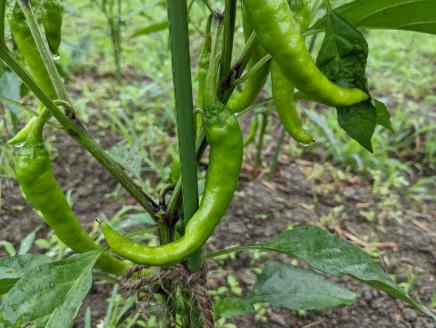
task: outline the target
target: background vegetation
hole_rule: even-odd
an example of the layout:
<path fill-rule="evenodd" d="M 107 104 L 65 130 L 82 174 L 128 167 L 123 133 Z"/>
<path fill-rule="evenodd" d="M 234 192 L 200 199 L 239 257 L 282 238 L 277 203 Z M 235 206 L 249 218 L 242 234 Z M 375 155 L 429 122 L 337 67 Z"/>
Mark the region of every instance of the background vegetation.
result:
<path fill-rule="evenodd" d="M 245 154 L 249 164 L 245 165 L 239 196 L 223 224 L 238 230 L 237 219 L 242 216 L 254 225 L 270 219 L 269 204 L 278 212 L 277 203 L 290 201 L 297 193 L 306 192 L 306 199 L 297 205 L 314 215 L 305 220 L 321 225 L 366 248 L 371 255 L 378 257 L 405 287 L 414 290 L 417 285 L 424 302 L 436 306 L 436 294 L 432 294 L 435 278 L 430 256 L 420 259 L 416 254 L 428 252 L 434 256 L 434 250 L 422 250 L 418 240 L 422 234 L 434 240 L 436 231 L 434 226 L 436 187 L 435 170 L 436 145 L 435 141 L 436 125 L 436 37 L 408 32 L 375 30 L 365 32 L 370 48 L 368 71 L 371 87 L 391 112 L 394 133 L 378 127 L 373 140 L 375 153 L 370 154 L 338 128 L 335 111 L 302 103 L 308 128 L 318 142 L 305 149 L 285 137 L 276 168 L 274 164 L 274 153 L 281 135 L 279 121 L 272 115 L 267 130 L 260 170 L 255 168 L 256 144 L 249 145 Z M 177 151 L 172 81 L 165 1 L 123 1 L 121 20 L 121 81 L 117 82 L 113 45 L 107 18 L 98 1 L 67 0 L 65 4 L 65 21 L 60 63 L 79 115 L 95 137 L 153 194 L 162 190 L 170 179 L 172 158 Z M 24 253 L 30 249 L 60 258 L 67 253 L 45 228 L 31 224 L 34 214 L 21 203 L 13 204 L 10 193 L 19 191 L 12 181 L 16 151 L 5 143 L 30 116 L 12 105 L 0 105 L 0 224 L 0 255 Z M 101 187 L 108 179 L 99 173 L 91 177 L 80 175 L 82 169 L 91 174 L 102 171 L 96 164 L 82 159 L 85 155 L 76 150 L 62 133 L 56 133 L 52 152 L 59 160 L 57 164 L 68 163 L 69 169 L 62 181 L 74 180 L 74 174 L 85 180 L 88 190 L 81 190 L 80 183 L 67 184 L 69 198 L 81 216 L 85 218 L 95 233 L 98 229 L 97 218 L 108 218 L 115 224 L 121 221 L 124 226 L 149 222 L 147 215 L 140 213 L 135 205 L 118 207 L 125 195 L 115 183 Z M 296 313 L 274 312 L 262 303 L 256 304 L 256 314 L 247 314 L 240 322 L 232 320 L 231 305 L 220 300 L 243 295 L 256 269 L 244 276 L 236 273 L 239 267 L 227 265 L 225 257 L 222 262 L 227 271 L 225 275 L 212 271 L 211 284 L 216 286 L 214 296 L 222 327 L 242 326 L 255 322 L 260 326 L 278 325 L 290 315 L 302 325 L 320 320 L 328 327 L 335 320 L 342 320 L 341 311 L 308 315 L 303 311 Z M 144 316 L 128 314 L 134 298 L 123 299 L 115 288 L 108 292 L 108 286 L 99 286 L 89 297 L 89 302 L 83 307 L 78 325 L 90 326 L 115 327 L 117 320 L 127 313 L 138 326 L 153 327 L 160 313 Z M 200 1 L 196 1 L 191 8 L 191 50 L 194 70 L 199 51 L 206 12 Z M 0 79 L 0 94 L 24 103 L 27 107 L 37 108 L 33 98 L 24 95 L 18 79 L 7 71 Z M 273 196 L 264 194 L 263 208 L 256 209 L 255 189 L 249 182 L 257 176 L 256 183 L 271 191 Z M 430 323 L 425 319 L 397 309 L 400 316 L 412 326 L 420 327 Z M 13 237 L 5 227 L 12 218 L 29 221 Z M 302 220 L 294 210 L 291 217 L 286 211 L 278 225 L 291 225 Z M 404 257 L 412 261 L 404 272 L 388 261 L 397 260 L 404 264 Z M 263 264 L 267 257 L 258 251 L 251 259 L 238 259 Z M 86 198 L 100 192 L 98 205 L 86 202 Z M 291 178 L 299 188 L 293 189 L 282 181 Z M 372 307 L 373 298 L 370 294 L 362 307 Z M 375 324 L 384 318 L 373 309 Z M 235 244 L 240 242 L 236 234 L 226 240 Z M 223 227 L 218 233 L 217 240 L 228 231 Z M 362 224 L 352 231 L 353 221 Z M 158 176 L 168 178 L 156 184 Z M 242 196 L 249 205 L 242 208 Z M 246 118 L 243 122 L 246 131 L 249 123 Z M 263 236 L 249 236 L 255 241 Z M 341 206 L 338 197 L 348 204 Z M 20 245 L 16 242 L 26 237 Z"/>

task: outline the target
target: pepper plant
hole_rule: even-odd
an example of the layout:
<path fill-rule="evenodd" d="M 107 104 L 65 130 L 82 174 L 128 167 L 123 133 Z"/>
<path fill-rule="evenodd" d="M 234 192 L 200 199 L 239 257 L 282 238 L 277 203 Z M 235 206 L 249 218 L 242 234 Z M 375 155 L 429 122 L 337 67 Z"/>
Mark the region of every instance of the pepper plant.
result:
<path fill-rule="evenodd" d="M 0 325 L 6 327 L 48 327 L 71 326 L 80 307 L 92 285 L 94 269 L 106 272 L 102 279 L 114 281 L 133 293 L 133 297 L 151 293 L 167 310 L 161 324 L 171 327 L 213 327 L 215 323 L 212 302 L 206 287 L 207 261 L 226 254 L 254 250 L 282 253 L 307 263 L 311 270 L 331 275 L 349 276 L 400 299 L 434 319 L 434 314 L 405 291 L 363 250 L 316 226 L 298 226 L 284 232 L 269 241 L 208 252 L 206 245 L 230 204 L 237 186 L 243 160 L 244 141 L 238 119 L 248 112 L 257 113 L 244 144 L 250 143 L 259 125 L 264 135 L 269 112 L 261 106 L 272 102 L 287 133 L 301 145 L 316 142 L 304 129 L 295 102 L 300 99 L 321 103 L 336 108 L 340 126 L 368 151 L 372 151 L 371 138 L 376 126 L 390 127 L 389 112 L 371 95 L 365 70 L 368 56 L 368 46 L 360 28 L 389 28 L 436 34 L 434 16 L 436 6 L 433 1 L 355 0 L 333 10 L 329 1 L 281 0 L 225 0 L 223 13 L 216 9 L 218 4 L 205 0 L 197 2 L 208 10 L 202 49 L 197 68 L 197 103 L 194 107 L 189 37 L 188 8 L 197 3 L 180 0 L 167 0 L 169 32 L 180 157 L 174 159 L 173 185 L 157 201 L 155 195 L 149 195 L 90 135 L 76 112 L 74 103 L 66 90 L 54 61 L 60 44 L 63 7 L 62 0 L 42 0 L 42 25 L 36 17 L 39 2 L 27 0 L 0 1 L 0 58 L 34 94 L 40 103 L 35 115 L 9 143 L 20 146 L 16 169 L 16 177 L 23 195 L 62 242 L 77 254 L 57 262 L 39 253 L 0 258 L 0 291 L 2 298 L 0 309 Z M 99 245 L 80 224 L 53 174 L 44 136 L 44 125 L 59 123 L 63 130 L 103 166 L 154 220 L 155 224 L 129 234 L 116 230 L 107 222 L 101 222 L 105 242 Z M 235 300 L 249 312 L 255 303 L 265 302 L 275 306 L 298 310 L 320 309 L 355 302 L 355 294 L 307 269 L 275 262 L 268 262 L 247 299 Z M 198 162 L 209 145 L 209 158 L 205 186 L 200 203 L 197 180 Z M 240 54 L 234 51 L 237 17 L 242 17 L 245 44 Z M 159 245 L 149 245 L 137 240 L 145 232 L 157 232 Z M 257 100 L 271 72 L 273 98 Z M 5 37 L 6 22 L 23 60 L 19 61 L 10 50 L 11 40 Z M 325 32 L 316 61 L 311 54 L 315 37 Z M 114 41 L 115 56 L 119 58 L 119 33 Z M 318 8 L 323 8 L 323 16 L 314 22 Z M 114 1 L 103 1 L 103 6 L 113 7 Z M 306 47 L 306 37 L 311 37 L 311 47 Z M 306 298 L 294 297 L 298 293 Z"/>

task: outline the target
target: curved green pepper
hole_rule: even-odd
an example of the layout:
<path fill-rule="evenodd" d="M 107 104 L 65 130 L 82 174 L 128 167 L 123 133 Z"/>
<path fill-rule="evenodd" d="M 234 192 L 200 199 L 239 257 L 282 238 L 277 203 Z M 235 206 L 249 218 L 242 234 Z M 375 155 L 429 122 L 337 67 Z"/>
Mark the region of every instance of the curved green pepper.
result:
<path fill-rule="evenodd" d="M 44 111 L 40 117 L 36 120 L 20 152 L 16 166 L 16 177 L 20 185 L 23 194 L 32 207 L 41 212 L 44 220 L 53 230 L 61 241 L 75 252 L 80 253 L 95 249 L 99 247 L 81 226 L 79 221 L 73 212 L 66 199 L 62 190 L 53 174 L 49 154 L 45 146 L 42 135 L 44 124 L 47 118 Z M 113 257 L 106 251 L 101 256 L 97 262 L 96 266 L 101 269 L 110 273 L 117 274 L 122 274 L 129 266 L 125 263 Z"/>
<path fill-rule="evenodd" d="M 8 20 L 11 31 L 18 48 L 24 59 L 24 61 L 29 68 L 32 76 L 44 92 L 52 99 L 56 99 L 57 97 L 56 92 L 53 86 L 40 54 L 39 53 L 31 32 L 26 22 L 25 16 L 16 0 L 13 1 L 12 7 L 8 14 Z"/>
<path fill-rule="evenodd" d="M 16 0 L 14 1 L 8 14 L 8 20 L 10 28 L 16 44 L 23 58 L 25 63 L 29 68 L 32 76 L 44 92 L 52 99 L 56 99 L 57 95 L 50 78 L 26 21 L 24 14 Z M 22 130 L 19 131 L 16 136 L 9 140 L 8 143 L 13 145 L 20 144 L 24 142 L 36 119 L 31 119 Z"/>
<path fill-rule="evenodd" d="M 211 25 L 213 16 L 209 15 L 206 25 L 205 39 L 204 40 L 200 52 L 198 61 L 196 78 L 198 83 L 198 87 L 197 104 L 198 108 L 203 108 L 203 103 L 205 88 L 206 78 L 210 62 L 210 55 L 212 46 Z"/>
<path fill-rule="evenodd" d="M 234 92 L 227 103 L 227 108 L 234 113 L 238 113 L 252 104 L 260 94 L 267 80 L 270 68 L 270 64 L 269 62 L 261 68 L 249 76 L 241 92 Z M 248 64 L 248 70 L 249 70 L 268 53 L 256 39 L 252 52 L 252 56 Z M 247 16 L 246 10 L 243 10 L 243 25 L 245 40 L 248 40 L 253 30 L 251 25 Z"/>
<path fill-rule="evenodd" d="M 313 16 L 312 17 L 312 12 L 309 5 L 309 1 L 305 0 L 294 0 L 292 1 L 288 0 L 288 2 L 293 13 L 294 13 L 295 19 L 298 24 L 300 28 L 300 32 L 306 30 L 309 26 Z"/>
<path fill-rule="evenodd" d="M 305 145 L 312 143 L 315 139 L 303 129 L 301 120 L 296 109 L 294 95 L 294 87 L 283 75 L 281 70 L 277 63 L 273 61 L 271 66 L 272 88 L 273 98 L 279 117 L 287 132 L 298 142 Z"/>
<path fill-rule="evenodd" d="M 215 44 L 212 53 L 212 59 L 206 81 L 203 118 L 207 140 L 210 145 L 209 166 L 207 172 L 205 190 L 199 208 L 186 225 L 184 235 L 174 242 L 156 247 L 136 243 L 129 240 L 112 229 L 107 223 L 103 224 L 103 233 L 109 245 L 114 252 L 138 264 L 153 265 L 165 265 L 179 262 L 201 247 L 211 235 L 223 216 L 232 199 L 239 177 L 243 154 L 243 141 L 241 129 L 237 120 L 218 99 L 216 94 L 219 78 L 219 61 L 220 57 L 216 55 L 217 47 Z M 222 182 L 225 176 L 225 183 Z"/>
<path fill-rule="evenodd" d="M 44 0 L 42 5 L 43 9 L 43 13 L 42 20 L 44 28 L 46 38 L 50 49 L 53 55 L 58 55 L 58 51 L 61 43 L 63 14 L 64 9 L 62 0 Z"/>
<path fill-rule="evenodd" d="M 349 89 L 341 87 L 330 81 L 317 67 L 306 47 L 304 39 L 300 32 L 298 24 L 286 0 L 243 0 L 244 5 L 254 29 L 255 33 L 263 47 L 270 53 L 281 69 L 285 77 L 291 82 L 301 91 L 312 98 L 316 101 L 333 106 L 348 106 L 368 99 L 368 95 L 362 90 L 355 88 Z"/>

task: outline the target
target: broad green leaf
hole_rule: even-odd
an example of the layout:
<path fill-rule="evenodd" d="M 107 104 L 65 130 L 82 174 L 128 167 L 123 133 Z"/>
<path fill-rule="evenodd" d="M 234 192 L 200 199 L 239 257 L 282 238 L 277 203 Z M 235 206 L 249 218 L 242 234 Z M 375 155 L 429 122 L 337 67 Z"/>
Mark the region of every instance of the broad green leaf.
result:
<path fill-rule="evenodd" d="M 134 38 L 144 35 L 146 35 L 168 29 L 169 25 L 167 20 L 160 22 L 152 24 L 144 28 L 141 28 L 133 32 L 129 38 L 131 39 Z"/>
<path fill-rule="evenodd" d="M 317 65 L 324 74 L 332 81 L 341 86 L 348 88 L 359 88 L 369 93 L 366 74 L 366 68 L 368 53 L 368 45 L 363 35 L 352 25 L 333 11 L 327 16 L 326 33 L 322 45 L 317 58 Z M 337 108 L 338 117 L 338 121 L 341 127 L 354 139 L 369 151 L 372 152 L 372 146 L 371 139 L 376 127 L 377 117 L 377 113 L 376 109 L 370 100 L 350 106 Z"/>
<path fill-rule="evenodd" d="M 253 307 L 252 303 L 250 299 L 246 299 L 235 297 L 231 297 L 223 299 L 214 302 L 214 311 L 219 318 L 225 318 L 227 319 L 243 315 L 244 314 L 253 311 Z"/>
<path fill-rule="evenodd" d="M 339 125 L 355 140 L 361 145 L 369 151 L 373 153 L 372 140 L 372 136 L 375 130 L 377 119 L 377 111 L 374 105 L 369 100 L 349 107 L 345 107 L 337 108 L 338 118 Z"/>
<path fill-rule="evenodd" d="M 378 29 L 389 29 L 406 30 L 425 33 L 436 34 L 436 1 L 432 0 L 356 0 L 335 9 L 337 13 L 344 17 L 354 25 L 361 28 Z M 314 32 L 324 30 L 325 24 L 325 16 L 314 24 L 309 30 Z"/>
<path fill-rule="evenodd" d="M 13 325 L 18 324 L 24 326 L 31 322 L 36 321 L 38 327 L 53 328 L 64 327 L 69 327 L 78 311 L 92 284 L 92 269 L 101 252 L 96 250 L 71 257 L 67 259 L 38 266 L 26 272 L 4 298 L 0 311 L 3 313 L 4 319 Z"/>
<path fill-rule="evenodd" d="M 377 111 L 377 124 L 382 126 L 392 132 L 394 132 L 391 121 L 389 112 L 386 105 L 384 103 L 374 99 L 374 103 Z"/>
<path fill-rule="evenodd" d="M 356 294 L 308 270 L 295 266 L 272 261 L 269 261 L 259 276 L 253 288 L 250 298 L 253 302 L 266 302 L 275 307 L 283 307 L 295 310 L 311 310 L 327 308 L 345 304 L 353 304 L 357 298 Z"/>
<path fill-rule="evenodd" d="M 359 280 L 369 285 L 382 290 L 389 294 L 410 304 L 428 315 L 435 317 L 427 308 L 414 300 L 384 272 L 380 266 L 365 252 L 361 249 L 331 234 L 324 230 L 314 226 L 301 226 L 282 233 L 272 241 L 257 245 L 257 248 L 264 248 L 294 256 L 304 261 L 316 269 L 327 274 L 338 275 L 347 275 Z"/>
<path fill-rule="evenodd" d="M 22 276 L 30 269 L 42 264 L 51 262 L 51 258 L 44 255 L 36 254 L 29 254 L 27 255 L 17 255 L 10 257 L 6 257 L 0 258 L 0 295 L 5 293 L 9 291 Z"/>

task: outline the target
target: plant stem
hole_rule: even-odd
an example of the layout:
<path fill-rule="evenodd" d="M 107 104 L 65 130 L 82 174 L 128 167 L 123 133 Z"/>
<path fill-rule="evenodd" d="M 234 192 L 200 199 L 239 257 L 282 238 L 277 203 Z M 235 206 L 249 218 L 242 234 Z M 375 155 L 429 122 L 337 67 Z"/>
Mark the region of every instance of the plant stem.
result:
<path fill-rule="evenodd" d="M 273 158 L 271 163 L 269 175 L 269 180 L 271 181 L 277 168 L 278 160 L 280 153 L 280 151 L 284 142 L 285 137 L 286 135 L 286 131 L 284 127 L 282 125 L 280 136 L 278 141 L 276 147 Z"/>
<path fill-rule="evenodd" d="M 239 57 L 232 66 L 232 71 L 227 78 L 227 80 L 231 80 L 232 72 L 234 72 L 234 77 L 237 78 L 241 75 L 249 61 L 251 54 L 252 48 L 254 44 L 255 36 L 253 33 Z M 173 193 L 172 194 L 167 207 L 167 214 L 171 219 L 175 214 L 180 204 L 182 198 L 181 191 L 181 177 L 178 182 Z M 197 144 L 196 148 L 197 162 L 199 162 L 204 152 L 207 147 L 207 143 L 204 131 L 198 136 L 196 144 Z M 232 93 L 235 87 L 229 82 L 227 89 L 223 90 L 219 97 L 224 104 L 226 104 Z"/>
<path fill-rule="evenodd" d="M 0 47 L 0 57 L 18 76 L 24 83 L 37 97 L 60 123 L 69 135 L 86 149 L 92 156 L 96 158 L 98 162 L 108 170 L 115 178 L 138 202 L 153 218 L 159 209 L 158 205 L 126 174 L 123 167 L 109 156 L 107 152 L 96 142 L 89 136 L 87 132 L 77 125 L 65 115 L 63 111 L 59 109 L 56 105 L 41 89 L 36 83 L 31 76 L 12 56 L 5 47 Z"/>
<path fill-rule="evenodd" d="M 272 59 L 272 57 L 269 53 L 262 58 L 256 64 L 252 66 L 246 74 L 237 79 L 233 80 L 232 85 L 235 86 L 236 86 L 241 83 L 248 79 L 248 78 L 259 70 L 265 65 Z"/>
<path fill-rule="evenodd" d="M 332 12 L 332 8 L 329 0 L 324 0 L 324 5 L 327 13 L 330 14 Z"/>
<path fill-rule="evenodd" d="M 234 37 L 236 16 L 236 10 L 237 0 L 225 0 L 224 23 L 223 46 L 221 64 L 221 75 L 223 79 L 220 84 L 225 88 L 225 82 L 227 82 L 225 79 L 228 77 L 231 71 L 231 66 L 233 50 Z"/>
<path fill-rule="evenodd" d="M 241 76 L 247 65 L 251 57 L 253 49 L 257 41 L 254 33 L 252 33 L 246 43 L 240 55 L 234 63 L 230 72 L 228 75 L 223 77 L 223 84 L 221 87 L 220 100 L 225 104 L 230 97 L 235 87 L 236 86 L 232 83 L 232 79 L 237 79 Z"/>
<path fill-rule="evenodd" d="M 267 112 L 263 112 L 261 118 L 262 116 L 262 121 L 260 129 L 260 132 L 257 145 L 257 152 L 256 156 L 255 165 L 256 168 L 260 168 L 262 165 L 262 152 L 265 134 L 268 123 L 268 114 Z"/>
<path fill-rule="evenodd" d="M 0 47 L 5 45 L 5 16 L 6 0 L 0 0 Z"/>
<path fill-rule="evenodd" d="M 198 208 L 197 158 L 196 153 L 195 137 L 196 133 L 193 108 L 192 87 L 190 62 L 189 41 L 187 11 L 187 6 L 186 1 L 174 0 L 168 0 L 168 15 L 169 19 L 173 75 L 175 94 L 175 100 L 180 159 L 181 169 L 184 222 L 186 224 Z M 190 256 L 188 260 L 188 266 L 191 271 L 200 271 L 202 266 L 201 251 L 199 251 Z"/>
<path fill-rule="evenodd" d="M 258 250 L 273 251 L 277 251 L 276 249 L 266 246 L 264 246 L 260 244 L 261 245 L 258 245 L 236 246 L 216 251 L 216 252 L 209 253 L 205 255 L 205 259 L 209 259 L 218 257 L 223 255 L 250 250 Z"/>

